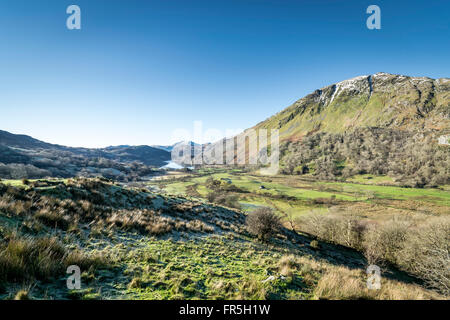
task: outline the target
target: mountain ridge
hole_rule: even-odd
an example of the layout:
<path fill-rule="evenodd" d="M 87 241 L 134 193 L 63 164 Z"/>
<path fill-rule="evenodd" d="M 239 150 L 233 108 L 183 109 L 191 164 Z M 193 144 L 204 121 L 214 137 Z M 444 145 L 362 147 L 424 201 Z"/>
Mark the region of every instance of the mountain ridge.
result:
<path fill-rule="evenodd" d="M 413 125 L 419 125 L 427 129 L 449 128 L 450 109 L 449 105 L 450 97 L 450 78 L 433 79 L 428 77 L 413 77 L 380 72 L 372 75 L 359 76 L 332 84 L 316 90 L 295 102 L 290 106 L 252 127 L 252 129 L 279 129 L 281 140 L 295 140 L 309 133 L 318 129 L 330 132 L 342 132 L 351 126 L 366 127 L 370 126 L 393 127 L 408 127 L 408 120 Z M 431 121 L 425 122 L 417 118 L 430 118 L 440 123 L 435 126 Z M 329 123 L 330 117 L 341 123 L 340 127 Z M 367 114 L 367 113 L 380 111 L 378 116 Z M 439 112 L 446 116 L 439 118 Z"/>
<path fill-rule="evenodd" d="M 110 178 L 125 179 L 131 175 L 133 179 L 151 173 L 153 167 L 162 167 L 170 158 L 170 152 L 146 145 L 134 146 L 125 145 L 102 148 L 77 148 L 47 143 L 27 135 L 11 133 L 0 129 L 0 178 L 41 178 L 46 176 L 63 177 L 70 177 L 79 175 L 92 176 L 102 175 Z"/>

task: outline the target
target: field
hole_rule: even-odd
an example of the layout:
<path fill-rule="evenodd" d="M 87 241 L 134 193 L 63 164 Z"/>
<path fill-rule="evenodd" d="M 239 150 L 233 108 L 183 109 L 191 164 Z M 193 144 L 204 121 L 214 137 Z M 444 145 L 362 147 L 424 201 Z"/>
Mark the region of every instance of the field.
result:
<path fill-rule="evenodd" d="M 291 176 L 280 175 L 267 177 L 259 175 L 255 172 L 247 173 L 235 170 L 231 172 L 219 172 L 204 176 L 191 175 L 165 182 L 151 182 L 169 194 L 195 196 L 206 199 L 210 190 L 205 186 L 206 180 L 210 177 L 228 184 L 234 185 L 246 193 L 234 193 L 245 212 L 259 206 L 270 206 L 283 215 L 288 213 L 294 217 L 311 212 L 327 212 L 332 203 L 350 208 L 355 207 L 378 208 L 393 212 L 401 211 L 406 213 L 411 211 L 415 213 L 420 212 L 432 214 L 441 214 L 450 211 L 450 193 L 446 186 L 434 189 L 406 188 L 381 185 L 390 179 L 382 176 L 370 179 L 361 176 L 355 177 L 346 182 L 325 182 Z"/>

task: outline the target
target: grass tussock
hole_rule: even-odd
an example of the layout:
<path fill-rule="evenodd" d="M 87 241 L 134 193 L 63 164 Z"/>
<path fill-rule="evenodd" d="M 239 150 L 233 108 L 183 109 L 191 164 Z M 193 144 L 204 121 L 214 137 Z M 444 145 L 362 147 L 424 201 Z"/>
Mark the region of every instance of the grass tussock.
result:
<path fill-rule="evenodd" d="M 34 215 L 35 219 L 45 225 L 52 228 L 59 228 L 65 230 L 67 230 L 70 224 L 69 219 L 65 214 L 65 213 L 64 209 L 56 210 L 52 210 L 48 208 L 44 208 L 40 210 Z"/>
<path fill-rule="evenodd" d="M 15 193 L 10 191 L 15 189 L 11 187 L 6 189 L 6 190 L 11 192 L 12 193 L 7 193 L 3 194 L 0 198 L 0 211 L 2 211 L 10 214 L 14 216 L 23 216 L 27 214 L 30 210 L 32 205 L 31 201 L 16 201 L 14 194 Z"/>
<path fill-rule="evenodd" d="M 29 292 L 26 290 L 19 290 L 14 297 L 14 300 L 30 300 Z"/>
<path fill-rule="evenodd" d="M 77 250 L 73 251 L 69 251 L 54 237 L 44 237 L 38 238 L 22 237 L 14 235 L 0 246 L 0 282 L 18 282 L 32 280 L 49 280 L 64 273 L 67 266 L 75 264 L 85 269 L 95 266 L 106 265 L 106 259 L 100 256 L 94 256 L 85 254 Z"/>

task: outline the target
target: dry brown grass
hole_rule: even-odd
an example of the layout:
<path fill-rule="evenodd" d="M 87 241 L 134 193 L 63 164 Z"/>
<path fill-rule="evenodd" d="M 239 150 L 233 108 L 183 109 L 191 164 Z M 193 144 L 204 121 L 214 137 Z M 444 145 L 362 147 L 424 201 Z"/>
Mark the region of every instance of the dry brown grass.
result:
<path fill-rule="evenodd" d="M 214 227 L 211 226 L 200 220 L 196 219 L 194 220 L 192 220 L 187 223 L 186 226 L 189 230 L 199 232 L 207 232 L 209 233 L 214 231 Z"/>
<path fill-rule="evenodd" d="M 53 228 L 59 228 L 65 230 L 67 230 L 70 224 L 69 219 L 65 214 L 64 209 L 55 209 L 43 208 L 37 212 L 33 217 L 46 226 Z"/>
<path fill-rule="evenodd" d="M 378 290 L 368 290 L 367 283 L 368 276 L 364 270 L 360 269 L 350 269 L 346 267 L 333 265 L 323 260 L 317 260 L 310 256 L 285 255 L 280 260 L 278 264 L 278 272 L 285 276 L 292 276 L 295 274 L 301 277 L 303 281 L 309 286 L 314 288 L 314 298 L 319 299 L 342 300 L 369 299 L 386 300 L 411 300 L 434 299 L 446 299 L 444 296 L 415 284 L 409 284 L 381 277 L 381 288 Z"/>
<path fill-rule="evenodd" d="M 23 279 L 32 278 L 45 279 L 62 272 L 62 263 L 65 253 L 64 247 L 60 244 L 56 238 L 40 238 L 36 239 L 16 237 L 9 239 L 8 243 L 0 249 L 0 274 L 4 280 L 18 281 Z"/>
<path fill-rule="evenodd" d="M 152 224 L 146 226 L 146 229 L 150 234 L 155 235 L 160 235 L 165 234 L 171 232 L 174 227 L 174 222 L 171 220 L 165 218 L 161 218 L 163 219 L 160 219 L 156 222 Z"/>
<path fill-rule="evenodd" d="M 96 267 L 107 264 L 106 259 L 98 255 L 89 255 L 77 250 L 69 251 L 54 237 L 44 237 L 38 238 L 24 237 L 14 234 L 0 247 L 0 282 L 17 282 L 36 279 L 47 280 L 62 274 L 67 266 L 75 264 L 86 270 L 91 267 Z"/>
<path fill-rule="evenodd" d="M 156 210 L 153 201 L 156 196 L 146 191 L 122 188 L 98 179 L 71 179 L 65 184 L 61 183 L 42 193 L 38 190 L 25 190 L 13 187 L 3 186 L 0 190 L 0 210 L 10 216 L 20 216 L 24 218 L 24 223 L 35 229 L 42 229 L 46 227 L 60 229 L 74 233 L 80 233 L 87 225 L 91 230 L 90 234 L 94 236 L 112 232 L 116 229 L 139 232 L 143 234 L 157 235 L 163 235 L 174 231 L 214 232 L 214 215 L 210 214 L 211 210 L 201 203 L 184 199 L 163 199 L 163 206 Z"/>
<path fill-rule="evenodd" d="M 30 300 L 29 293 L 27 290 L 19 290 L 14 297 L 14 300 Z"/>
<path fill-rule="evenodd" d="M 257 279 L 251 278 L 239 282 L 239 287 L 235 299 L 240 300 L 249 300 L 247 299 L 256 300 L 264 300 L 268 298 L 269 292 L 266 285 Z"/>
<path fill-rule="evenodd" d="M 320 279 L 314 291 L 315 296 L 319 299 L 342 300 L 368 299 L 393 300 L 406 300 L 443 299 L 443 297 L 431 291 L 426 290 L 416 285 L 407 284 L 382 278 L 381 283 L 381 288 L 378 290 L 372 289 L 368 289 L 366 283 L 367 276 L 362 270 L 351 270 L 345 267 L 331 267 Z"/>
<path fill-rule="evenodd" d="M 31 201 L 27 201 L 17 200 L 15 198 L 12 194 L 6 193 L 0 197 L 0 210 L 13 215 L 18 216 L 22 216 L 28 213 L 29 213 L 30 209 L 32 205 Z"/>
<path fill-rule="evenodd" d="M 296 259 L 294 255 L 290 255 L 288 256 L 283 256 L 280 260 L 278 265 L 279 271 L 280 274 L 284 276 L 291 276 L 293 275 L 293 271 L 297 269 L 299 266 L 299 264 Z"/>

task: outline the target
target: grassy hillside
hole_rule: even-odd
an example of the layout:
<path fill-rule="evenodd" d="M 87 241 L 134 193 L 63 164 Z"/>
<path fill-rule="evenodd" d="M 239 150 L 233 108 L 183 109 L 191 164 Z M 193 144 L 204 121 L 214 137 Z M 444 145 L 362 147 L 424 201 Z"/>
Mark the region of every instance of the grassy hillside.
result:
<path fill-rule="evenodd" d="M 357 251 L 327 242 L 312 242 L 312 238 L 284 227 L 268 242 L 260 242 L 247 230 L 245 214 L 238 210 L 216 205 L 186 196 L 171 196 L 149 191 L 145 188 L 125 188 L 111 181 L 94 179 L 70 179 L 63 181 L 31 181 L 25 185 L 12 181 L 0 186 L 0 297 L 4 299 L 44 298 L 49 299 L 230 299 L 319 299 L 419 299 L 442 298 L 438 293 L 423 288 L 416 279 L 390 267 L 384 268 L 381 290 L 368 290 L 365 284 L 367 259 Z M 66 288 L 66 267 L 74 264 L 80 266 L 82 273 L 82 286 L 80 290 Z M 242 182 L 251 187 L 251 182 Z"/>

